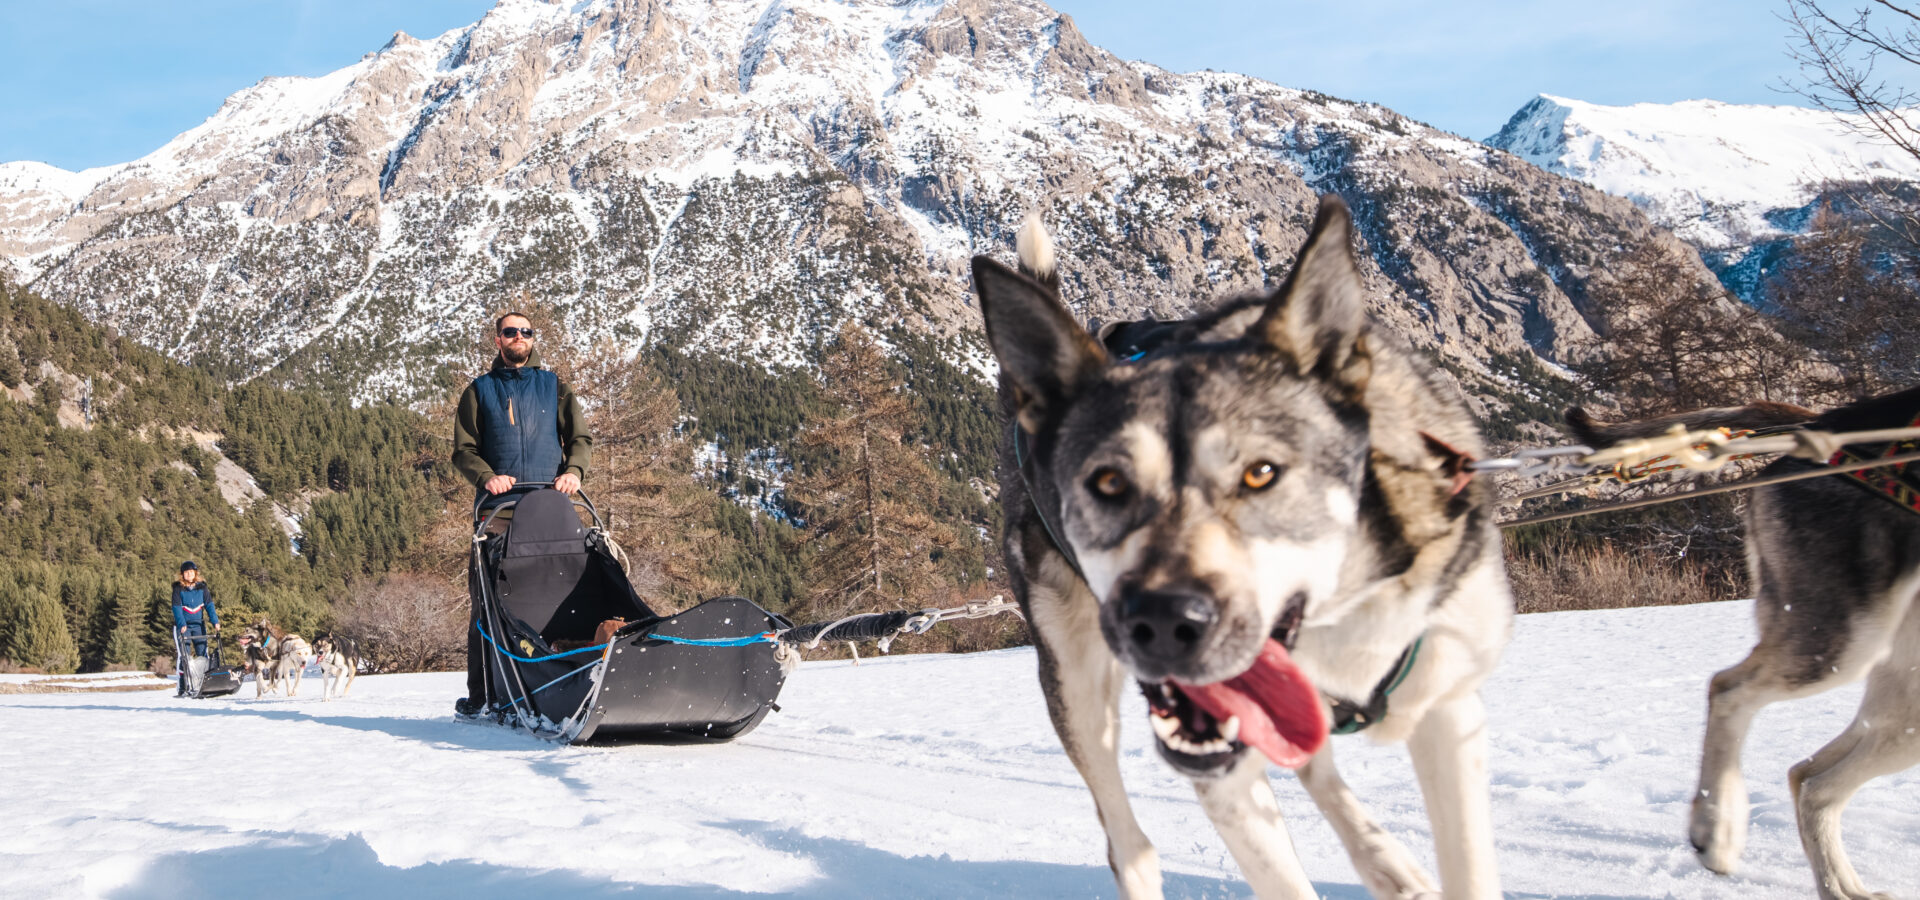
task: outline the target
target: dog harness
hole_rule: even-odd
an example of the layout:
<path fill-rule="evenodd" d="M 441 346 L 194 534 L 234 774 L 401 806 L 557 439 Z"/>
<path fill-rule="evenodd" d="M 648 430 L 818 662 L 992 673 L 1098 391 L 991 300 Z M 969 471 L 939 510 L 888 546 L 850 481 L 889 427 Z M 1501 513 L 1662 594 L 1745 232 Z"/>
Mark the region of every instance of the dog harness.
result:
<path fill-rule="evenodd" d="M 1361 705 L 1323 693 L 1322 697 L 1329 703 L 1333 716 L 1330 734 L 1349 735 L 1366 729 L 1387 715 L 1388 696 L 1403 683 L 1413 667 L 1424 639 L 1424 633 L 1401 652 L 1395 665 L 1379 682 L 1365 704 Z"/>
<path fill-rule="evenodd" d="M 1851 482 L 1864 488 L 1874 495 L 1890 501 L 1910 512 L 1920 514 L 1920 468 L 1910 462 L 1843 473 Z M 1858 463 L 1920 451 L 1920 439 L 1881 444 L 1843 447 L 1828 460 L 1828 465 L 1840 465 Z M 1916 415 L 1908 424 L 1912 426 L 1920 426 L 1920 415 Z"/>

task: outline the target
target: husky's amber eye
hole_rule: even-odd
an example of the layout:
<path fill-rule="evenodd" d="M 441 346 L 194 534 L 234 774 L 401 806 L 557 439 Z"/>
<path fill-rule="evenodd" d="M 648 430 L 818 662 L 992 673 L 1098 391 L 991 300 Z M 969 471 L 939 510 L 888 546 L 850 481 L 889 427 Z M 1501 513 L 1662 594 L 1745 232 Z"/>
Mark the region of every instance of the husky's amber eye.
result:
<path fill-rule="evenodd" d="M 1112 499 L 1121 497 L 1129 491 L 1130 484 L 1125 476 L 1114 468 L 1103 468 L 1094 472 L 1088 482 L 1089 489 L 1101 497 Z"/>
<path fill-rule="evenodd" d="M 1250 490 L 1258 491 L 1263 490 L 1272 485 L 1280 473 L 1280 468 L 1274 464 L 1266 461 L 1260 461 L 1249 466 L 1243 473 L 1243 485 Z"/>

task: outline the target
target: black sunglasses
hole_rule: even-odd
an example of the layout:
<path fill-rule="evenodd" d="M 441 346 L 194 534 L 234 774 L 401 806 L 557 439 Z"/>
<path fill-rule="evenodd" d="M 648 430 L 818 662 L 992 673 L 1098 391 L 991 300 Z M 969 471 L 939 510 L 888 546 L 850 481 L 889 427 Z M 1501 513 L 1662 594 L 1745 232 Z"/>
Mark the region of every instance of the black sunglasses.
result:
<path fill-rule="evenodd" d="M 524 337 L 530 339 L 534 337 L 534 330 L 530 328 L 505 327 L 500 329 L 499 334 L 502 337 L 509 338 Z"/>

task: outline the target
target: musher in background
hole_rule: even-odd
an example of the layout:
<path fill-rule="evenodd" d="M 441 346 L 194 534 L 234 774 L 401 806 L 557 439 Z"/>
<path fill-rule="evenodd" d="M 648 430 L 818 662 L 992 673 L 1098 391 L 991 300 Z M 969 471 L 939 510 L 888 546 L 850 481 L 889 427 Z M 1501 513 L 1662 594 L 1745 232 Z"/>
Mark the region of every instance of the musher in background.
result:
<path fill-rule="evenodd" d="M 179 684 L 176 696 L 183 696 L 186 692 L 186 659 L 190 656 L 206 656 L 208 652 L 207 642 L 191 639 L 207 636 L 209 628 L 217 634 L 219 623 L 210 586 L 202 580 L 196 563 L 190 560 L 182 563 L 178 580 L 172 585 L 171 606 L 179 643 L 183 648 L 179 663 Z"/>
<path fill-rule="evenodd" d="M 526 315 L 511 311 L 495 320 L 493 340 L 498 352 L 488 372 L 475 379 L 464 391 L 457 406 L 452 461 L 457 471 L 477 487 L 476 499 L 488 508 L 519 481 L 553 482 L 554 488 L 570 495 L 577 491 L 590 463 L 592 442 L 581 407 L 571 389 L 552 372 L 542 368 L 533 345 L 534 332 Z M 471 580 L 478 575 L 470 568 L 470 596 L 474 598 L 467 645 L 468 695 L 455 703 L 459 715 L 475 715 L 484 708 L 486 676 L 482 639 L 476 626 L 481 611 Z"/>

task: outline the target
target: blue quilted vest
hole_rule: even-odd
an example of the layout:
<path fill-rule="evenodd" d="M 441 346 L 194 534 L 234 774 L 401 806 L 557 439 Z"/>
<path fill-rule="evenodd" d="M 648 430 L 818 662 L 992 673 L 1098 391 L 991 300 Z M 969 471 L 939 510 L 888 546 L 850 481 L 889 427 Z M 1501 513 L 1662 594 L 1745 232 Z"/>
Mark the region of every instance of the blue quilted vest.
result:
<path fill-rule="evenodd" d="M 547 369 L 525 366 L 518 368 L 497 368 L 475 379 L 474 386 L 478 402 L 478 436 L 480 454 L 495 473 L 514 477 L 518 481 L 548 482 L 559 476 L 566 460 L 558 429 L 559 378 Z"/>

